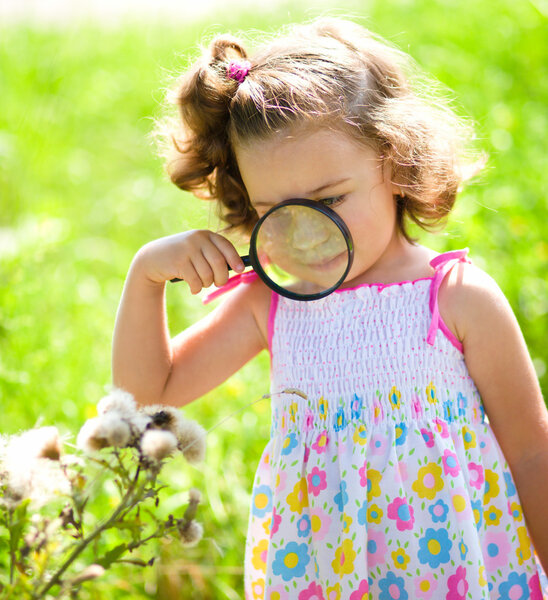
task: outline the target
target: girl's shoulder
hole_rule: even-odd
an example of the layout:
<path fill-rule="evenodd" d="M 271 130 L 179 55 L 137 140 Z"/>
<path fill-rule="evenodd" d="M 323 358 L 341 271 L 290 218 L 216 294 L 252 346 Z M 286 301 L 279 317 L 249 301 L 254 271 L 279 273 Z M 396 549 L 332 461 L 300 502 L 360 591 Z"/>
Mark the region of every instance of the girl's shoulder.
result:
<path fill-rule="evenodd" d="M 472 332 L 477 335 L 480 331 L 487 335 L 490 328 L 496 325 L 496 319 L 503 308 L 503 312 L 511 311 L 507 299 L 494 279 L 482 269 L 466 260 L 456 263 L 449 271 L 441 283 L 438 296 L 439 309 L 445 323 L 459 341 L 463 344 Z"/>

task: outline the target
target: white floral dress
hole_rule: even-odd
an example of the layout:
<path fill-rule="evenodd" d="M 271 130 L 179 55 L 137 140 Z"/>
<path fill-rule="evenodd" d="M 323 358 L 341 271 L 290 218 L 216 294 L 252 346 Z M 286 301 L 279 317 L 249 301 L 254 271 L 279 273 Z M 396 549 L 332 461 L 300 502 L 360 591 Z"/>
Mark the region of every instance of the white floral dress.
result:
<path fill-rule="evenodd" d="M 513 478 L 488 422 L 477 390 L 466 369 L 461 346 L 444 324 L 437 310 L 437 293 L 443 277 L 459 261 L 467 260 L 465 250 L 441 254 L 433 260 L 433 277 L 389 285 L 366 285 L 341 290 L 315 302 L 299 302 L 273 295 L 270 319 L 272 374 L 272 431 L 258 468 L 254 484 L 245 559 L 245 591 L 247 600 L 336 600 L 493 599 L 510 600 L 541 599 L 545 577 L 532 548 Z"/>

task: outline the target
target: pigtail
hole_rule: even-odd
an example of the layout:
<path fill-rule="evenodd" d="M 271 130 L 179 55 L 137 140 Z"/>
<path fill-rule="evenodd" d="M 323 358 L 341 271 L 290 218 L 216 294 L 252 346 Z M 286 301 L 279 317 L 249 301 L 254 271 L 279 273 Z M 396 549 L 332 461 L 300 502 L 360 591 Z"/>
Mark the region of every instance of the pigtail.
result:
<path fill-rule="evenodd" d="M 223 35 L 213 39 L 204 55 L 180 79 L 172 96 L 179 114 L 176 126 L 171 128 L 169 135 L 171 144 L 166 157 L 166 169 L 171 181 L 181 189 L 192 192 L 198 198 L 220 201 L 221 217 L 232 227 L 241 227 L 244 222 L 247 230 L 252 209 L 233 154 L 229 138 L 230 105 L 239 86 L 238 82 L 226 76 L 229 60 L 246 58 L 247 54 L 242 44 L 233 36 Z"/>

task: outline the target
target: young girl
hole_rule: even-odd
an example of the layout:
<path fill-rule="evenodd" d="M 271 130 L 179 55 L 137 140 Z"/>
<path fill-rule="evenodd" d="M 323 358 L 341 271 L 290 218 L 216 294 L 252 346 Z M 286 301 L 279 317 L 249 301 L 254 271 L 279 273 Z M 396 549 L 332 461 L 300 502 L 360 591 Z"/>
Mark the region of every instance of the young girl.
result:
<path fill-rule="evenodd" d="M 511 599 L 542 598 L 543 567 L 548 569 L 548 521 L 544 507 L 548 493 L 548 416 L 523 338 L 508 303 L 492 279 L 470 262 L 466 249 L 439 254 L 414 242 L 406 229 L 410 220 L 424 228 L 439 223 L 450 211 L 467 172 L 461 156 L 462 128 L 450 109 L 424 98 L 413 83 L 409 58 L 351 22 L 324 19 L 294 29 L 249 56 L 240 42 L 227 35 L 214 39 L 206 56 L 181 77 L 176 94 L 180 121 L 169 134 L 174 146 L 168 169 L 176 186 L 218 201 L 226 223 L 247 233 L 269 208 L 290 198 L 305 198 L 330 206 L 346 223 L 354 241 L 354 262 L 342 286 L 329 296 L 310 302 L 291 300 L 270 291 L 252 272 L 243 274 L 244 265 L 230 241 L 212 231 L 188 231 L 151 242 L 138 251 L 127 278 L 116 323 L 113 354 L 114 384 L 132 392 L 139 402 L 183 405 L 214 388 L 266 347 L 271 356 L 272 434 L 260 462 L 254 485 L 245 560 L 245 598 L 286 599 Z M 229 267 L 238 273 L 223 290 L 232 289 L 208 316 L 170 340 L 164 308 L 164 289 L 170 278 L 184 279 L 193 294 L 210 285 L 226 285 Z"/>

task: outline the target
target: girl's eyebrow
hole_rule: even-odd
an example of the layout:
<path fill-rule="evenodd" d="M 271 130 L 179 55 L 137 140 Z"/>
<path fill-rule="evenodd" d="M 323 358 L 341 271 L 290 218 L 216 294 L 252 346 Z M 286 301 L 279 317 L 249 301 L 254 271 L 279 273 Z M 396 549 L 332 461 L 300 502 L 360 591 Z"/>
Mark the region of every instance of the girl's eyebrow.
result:
<path fill-rule="evenodd" d="M 324 190 L 329 188 L 334 187 L 347 181 L 351 178 L 346 177 L 341 179 L 332 181 L 322 185 L 315 189 L 304 194 L 303 193 L 303 197 L 308 197 L 319 193 Z M 276 202 L 272 203 L 266 202 L 256 202 L 252 204 L 255 206 L 273 206 Z"/>

